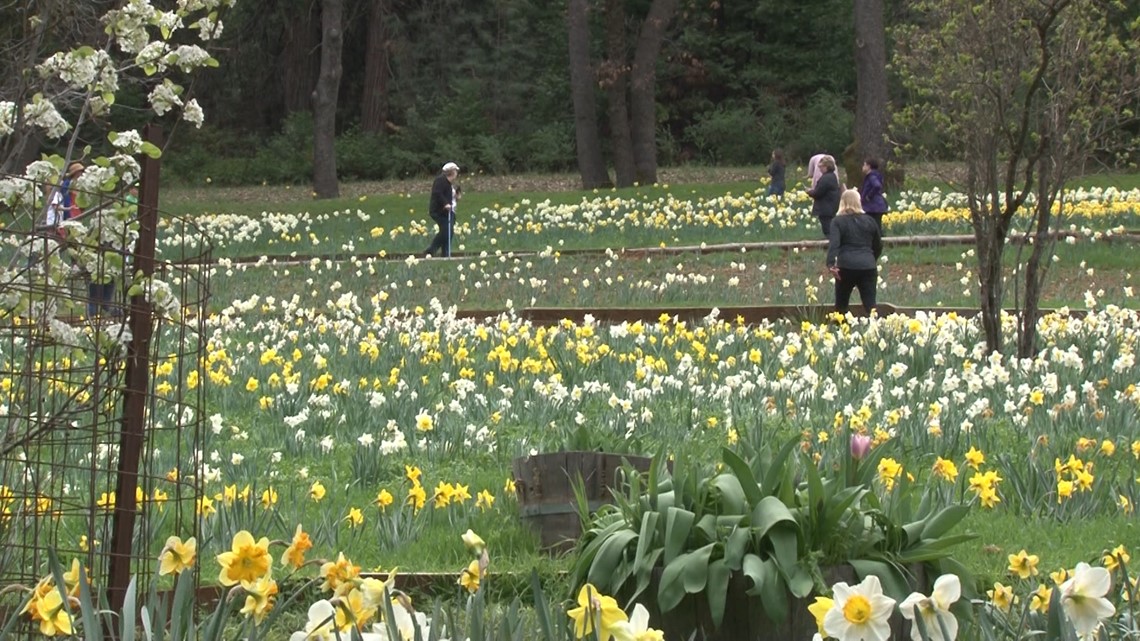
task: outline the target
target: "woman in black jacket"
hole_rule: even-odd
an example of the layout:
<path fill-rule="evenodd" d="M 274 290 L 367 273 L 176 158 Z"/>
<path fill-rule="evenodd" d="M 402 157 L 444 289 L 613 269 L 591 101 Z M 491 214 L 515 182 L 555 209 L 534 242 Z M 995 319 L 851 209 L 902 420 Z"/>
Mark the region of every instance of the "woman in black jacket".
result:
<path fill-rule="evenodd" d="M 852 189 L 843 193 L 837 215 L 831 224 L 827 260 L 827 265 L 835 280 L 835 310 L 841 313 L 847 313 L 852 290 L 858 288 L 861 301 L 865 310 L 870 313 L 876 302 L 877 272 L 877 261 L 882 251 L 881 232 L 875 220 L 862 211 L 859 191 Z"/>
<path fill-rule="evenodd" d="M 813 189 L 808 190 L 808 194 L 814 201 L 811 213 L 819 219 L 824 238 L 830 236 L 831 225 L 839 206 L 841 192 L 838 179 L 835 173 L 835 161 L 830 156 L 826 156 L 817 162 L 823 173 Z"/>

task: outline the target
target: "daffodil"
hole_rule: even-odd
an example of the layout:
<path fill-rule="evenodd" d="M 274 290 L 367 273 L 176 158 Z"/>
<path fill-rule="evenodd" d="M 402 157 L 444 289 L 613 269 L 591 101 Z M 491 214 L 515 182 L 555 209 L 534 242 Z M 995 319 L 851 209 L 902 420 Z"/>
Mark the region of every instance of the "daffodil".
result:
<path fill-rule="evenodd" d="M 1103 562 L 1104 567 L 1110 571 L 1114 571 L 1122 565 L 1127 565 L 1130 560 L 1130 556 L 1126 549 L 1123 545 L 1119 545 L 1110 552 L 1104 555 Z"/>
<path fill-rule="evenodd" d="M 248 531 L 242 530 L 235 535 L 232 541 L 231 550 L 218 555 L 217 560 L 222 567 L 218 581 L 224 586 L 232 586 L 244 581 L 256 581 L 268 573 L 272 562 L 272 558 L 268 551 L 269 541 L 265 536 L 256 541 Z"/>
<path fill-rule="evenodd" d="M 863 581 L 855 586 L 849 586 L 845 581 L 833 585 L 834 605 L 824 617 L 824 635 L 844 641 L 870 640 L 885 641 L 889 636 L 890 632 L 888 620 L 895 606 L 895 601 L 883 594 L 879 578 L 869 574 Z"/>
<path fill-rule="evenodd" d="M 1022 579 L 1027 579 L 1031 576 L 1036 576 L 1038 572 L 1037 566 L 1039 562 L 1039 556 L 1027 554 L 1026 550 L 1022 549 L 1016 554 L 1008 555 L 1009 566 L 1008 571 Z"/>
<path fill-rule="evenodd" d="M 289 545 L 282 556 L 282 560 L 283 564 L 298 569 L 304 564 L 306 552 L 314 546 L 309 535 L 302 530 L 302 525 L 298 524 L 292 539 Z"/>
<path fill-rule="evenodd" d="M 1096 630 L 1102 619 L 1112 616 L 1115 612 L 1115 608 L 1105 597 L 1111 586 L 1111 577 L 1107 568 L 1093 567 L 1081 561 L 1076 567 L 1071 578 L 1060 586 L 1061 594 L 1060 600 L 1066 614 L 1073 625 L 1079 637 L 1086 637 Z"/>
<path fill-rule="evenodd" d="M 1040 584 L 1030 596 L 1030 606 L 1033 610 L 1043 614 L 1048 612 L 1050 602 L 1052 597 L 1053 589 L 1045 584 Z"/>
<path fill-rule="evenodd" d="M 996 608 L 1005 612 L 1009 612 L 1013 605 L 1017 603 L 1019 599 L 1013 592 L 1012 588 L 999 582 L 995 582 L 993 588 L 987 591 L 987 595 L 990 599 L 990 603 Z"/>
<path fill-rule="evenodd" d="M 462 540 L 467 548 L 477 554 L 481 554 L 486 545 L 483 539 L 469 528 L 461 537 Z"/>
<path fill-rule="evenodd" d="M 480 565 L 480 561 L 477 559 L 471 561 L 469 565 L 460 573 L 458 583 L 472 595 L 478 591 L 483 574 Z"/>
<path fill-rule="evenodd" d="M 261 624 L 272 609 L 279 590 L 276 581 L 267 574 L 255 581 L 242 581 L 241 585 L 246 594 L 246 599 L 243 607 L 240 612 L 248 618 L 252 617 L 256 624 Z"/>
<path fill-rule="evenodd" d="M 637 603 L 628 621 L 620 621 L 615 624 L 612 631 L 615 641 L 664 641 L 664 632 L 649 627 L 649 612 L 642 604 Z"/>
<path fill-rule="evenodd" d="M 337 636 L 335 629 L 335 622 L 336 608 L 329 600 L 320 600 L 309 606 L 306 625 L 302 630 L 294 633 L 290 636 L 290 641 L 333 641 Z"/>
<path fill-rule="evenodd" d="M 58 590 L 53 588 L 49 590 L 35 601 L 34 611 L 38 617 L 40 633 L 49 638 L 58 635 L 65 636 L 70 636 L 74 633 L 72 617 L 62 596 Z"/>
<path fill-rule="evenodd" d="M 808 611 L 814 618 L 817 628 L 817 637 L 822 637 L 824 630 L 823 626 L 826 615 L 834 607 L 834 600 L 830 598 L 822 596 L 817 596 L 812 604 L 808 606 Z"/>
<path fill-rule="evenodd" d="M 600 594 L 592 584 L 587 583 L 580 590 L 577 599 L 578 607 L 570 609 L 567 613 L 574 624 L 574 630 L 576 638 L 581 639 L 593 634 L 597 624 L 597 638 L 601 641 L 608 641 L 612 636 L 614 627 L 617 623 L 628 621 L 628 617 L 621 609 L 614 598 Z"/>
<path fill-rule="evenodd" d="M 357 578 L 360 573 L 360 567 L 353 564 L 340 552 L 336 561 L 326 562 L 320 567 L 320 575 L 325 579 L 319 588 L 332 592 L 338 592 L 341 586 Z"/>
<path fill-rule="evenodd" d="M 959 578 L 951 573 L 939 577 L 934 584 L 932 593 L 929 597 L 917 592 L 912 593 L 900 603 L 899 609 L 904 618 L 913 621 L 920 616 L 927 636 L 924 640 L 918 625 L 911 625 L 911 636 L 914 641 L 955 641 L 958 630 L 957 618 L 950 612 L 950 606 L 959 600 L 961 593 L 961 586 Z"/>
<path fill-rule="evenodd" d="M 311 499 L 315 502 L 320 502 L 325 497 L 327 492 L 325 487 L 318 481 L 314 481 L 310 487 L 309 494 Z"/>
<path fill-rule="evenodd" d="M 160 557 L 160 575 L 177 574 L 193 566 L 196 556 L 196 539 L 192 537 L 183 542 L 181 538 L 176 536 L 171 536 L 167 540 Z"/>

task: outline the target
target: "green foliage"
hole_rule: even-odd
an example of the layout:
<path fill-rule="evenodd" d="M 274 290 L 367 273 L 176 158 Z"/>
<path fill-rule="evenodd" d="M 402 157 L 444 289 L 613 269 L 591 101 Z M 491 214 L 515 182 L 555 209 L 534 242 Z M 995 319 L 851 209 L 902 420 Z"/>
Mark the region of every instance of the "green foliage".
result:
<path fill-rule="evenodd" d="M 733 574 L 742 574 L 749 582 L 748 595 L 761 596 L 765 614 L 778 623 L 787 618 L 790 598 L 803 598 L 822 588 L 822 567 L 851 564 L 859 575 L 879 575 L 887 592 L 899 600 L 909 592 L 906 564 L 936 562 L 950 555 L 950 547 L 969 538 L 948 534 L 968 511 L 964 505 L 936 506 L 929 495 L 916 508 L 910 504 L 900 483 L 888 499 L 882 499 L 865 483 L 848 484 L 842 476 L 823 479 L 815 463 L 800 458 L 798 435 L 775 451 L 767 445 L 742 456 L 724 448 L 720 472 L 706 476 L 677 465 L 670 477 L 663 468 L 663 457 L 657 456 L 646 475 L 634 475 L 626 493 L 598 511 L 579 543 L 572 577 L 576 586 L 588 583 L 631 602 L 646 599 L 656 602 L 662 612 L 669 612 L 691 597 L 707 599 L 714 627 L 722 623 L 729 581 Z M 659 571 L 656 595 L 644 596 Z"/>

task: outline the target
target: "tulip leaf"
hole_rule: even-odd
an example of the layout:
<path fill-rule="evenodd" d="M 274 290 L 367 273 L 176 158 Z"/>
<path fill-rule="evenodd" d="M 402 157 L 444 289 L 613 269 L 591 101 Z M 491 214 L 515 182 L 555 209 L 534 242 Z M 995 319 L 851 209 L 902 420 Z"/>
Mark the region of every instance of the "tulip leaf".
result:
<path fill-rule="evenodd" d="M 775 563 L 770 559 L 766 559 L 762 564 L 764 579 L 760 592 L 761 599 L 765 612 L 774 623 L 782 623 L 788 616 L 788 594 Z"/>
<path fill-rule="evenodd" d="M 664 562 L 669 565 L 681 552 L 684 548 L 695 519 L 695 514 L 690 511 L 674 507 L 669 507 L 666 517 L 666 539 L 664 549 Z"/>
<path fill-rule="evenodd" d="M 697 522 L 695 526 L 696 531 L 704 535 L 704 543 L 710 543 L 717 540 L 716 532 L 717 518 L 714 514 L 704 514 Z"/>
<path fill-rule="evenodd" d="M 882 561 L 867 559 L 858 559 L 856 560 L 849 560 L 849 564 L 855 569 L 857 575 L 862 579 L 869 575 L 874 575 L 879 578 L 884 593 L 897 601 L 903 600 L 910 592 L 908 581 L 894 564 Z"/>
<path fill-rule="evenodd" d="M 722 460 L 738 480 L 749 506 L 753 507 L 763 498 L 763 493 L 749 465 L 733 451 L 727 448 L 722 448 Z"/>
<path fill-rule="evenodd" d="M 615 571 L 628 544 L 637 537 L 637 532 L 627 529 L 615 531 L 612 535 L 604 537 L 604 542 L 599 549 L 589 570 L 587 579 L 589 583 L 614 587 L 620 582 L 613 581 Z"/>
<path fill-rule="evenodd" d="M 718 512 L 724 514 L 745 513 L 746 496 L 741 481 L 733 474 L 723 473 L 717 475 L 712 479 L 711 486 L 719 508 Z"/>
<path fill-rule="evenodd" d="M 723 559 L 717 559 L 709 564 L 707 570 L 708 577 L 706 591 L 710 613 L 714 627 L 719 628 L 723 622 L 729 582 L 732 572 Z"/>
<path fill-rule="evenodd" d="M 796 435 L 785 444 L 773 459 L 764 477 L 762 484 L 762 491 L 770 495 L 775 494 L 776 485 L 784 475 L 785 469 L 789 467 L 788 462 L 794 448 L 798 446 L 800 442 L 800 436 Z"/>
<path fill-rule="evenodd" d="M 935 515 L 927 520 L 921 535 L 921 539 L 936 539 L 942 536 L 960 522 L 969 513 L 969 506 L 965 505 L 951 505 L 944 508 Z"/>
<path fill-rule="evenodd" d="M 730 534 L 725 544 L 724 560 L 728 568 L 735 571 L 741 569 L 741 564 L 744 557 L 751 534 L 750 529 L 745 527 L 737 526 Z"/>
<path fill-rule="evenodd" d="M 801 564 L 797 564 L 794 569 L 787 578 L 788 589 L 795 598 L 805 598 L 814 590 L 814 582 L 810 571 Z"/>

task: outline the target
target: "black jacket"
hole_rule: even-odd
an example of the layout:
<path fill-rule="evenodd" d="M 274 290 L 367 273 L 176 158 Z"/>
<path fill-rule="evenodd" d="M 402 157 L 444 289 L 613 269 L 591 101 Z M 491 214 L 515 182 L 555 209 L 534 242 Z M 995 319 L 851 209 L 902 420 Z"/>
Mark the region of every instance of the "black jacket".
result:
<path fill-rule="evenodd" d="M 840 190 L 838 179 L 833 170 L 822 175 L 813 189 L 808 192 L 814 200 L 812 215 L 819 217 L 835 216 L 839 208 Z"/>
<path fill-rule="evenodd" d="M 866 214 L 838 215 L 831 223 L 827 261 L 828 267 L 837 266 L 841 268 L 865 270 L 877 268 L 877 260 L 882 252 L 881 233 L 875 220 Z"/>
<path fill-rule="evenodd" d="M 446 218 L 450 209 L 452 203 L 453 195 L 452 185 L 445 174 L 440 174 L 434 181 L 432 188 L 429 204 L 429 215 L 434 219 L 439 219 Z"/>

